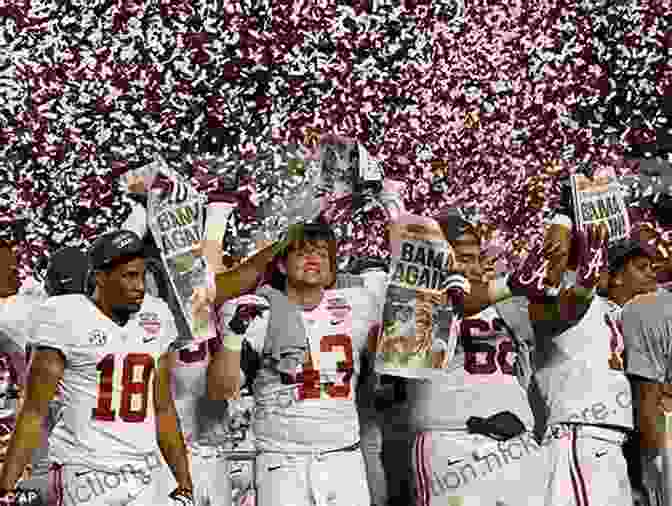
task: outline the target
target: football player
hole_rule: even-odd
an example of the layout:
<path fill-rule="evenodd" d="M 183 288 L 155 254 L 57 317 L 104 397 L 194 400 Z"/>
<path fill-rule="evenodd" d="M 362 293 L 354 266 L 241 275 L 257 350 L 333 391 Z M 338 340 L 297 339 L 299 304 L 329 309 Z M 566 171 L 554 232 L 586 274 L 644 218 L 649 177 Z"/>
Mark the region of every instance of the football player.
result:
<path fill-rule="evenodd" d="M 16 243 L 8 240 L 0 240 L 0 425 L 1 432 L 0 438 L 0 462 L 4 463 L 8 444 L 14 429 L 17 415 L 23 395 L 22 382 L 26 367 L 25 347 L 29 330 L 30 316 L 38 300 L 34 297 L 19 295 L 19 283 L 16 253 Z M 22 478 L 28 478 L 30 474 L 30 465 L 26 465 L 25 472 L 22 467 Z"/>
<path fill-rule="evenodd" d="M 656 291 L 656 276 L 653 266 L 653 252 L 651 247 L 641 241 L 630 239 L 619 242 L 608 249 L 608 269 L 601 281 L 601 295 L 606 298 L 608 309 L 605 315 L 605 321 L 611 333 L 611 346 L 609 360 L 609 366 L 614 370 L 624 372 L 625 342 L 623 334 L 622 309 L 624 305 L 636 296 Z M 655 465 L 655 461 L 647 457 L 654 454 L 646 450 L 642 454 L 638 440 L 633 439 L 624 447 L 629 466 L 633 495 L 642 496 L 649 496 L 649 505 L 660 504 L 655 499 L 660 496 L 658 484 L 659 471 Z M 635 375 L 629 378 L 635 389 L 634 395 L 637 395 L 639 377 Z"/>
<path fill-rule="evenodd" d="M 49 297 L 71 294 L 86 294 L 86 283 L 89 272 L 89 263 L 87 255 L 78 248 L 70 247 L 65 247 L 56 251 L 49 259 L 45 277 L 44 286 L 46 293 Z M 60 416 L 62 405 L 59 391 L 56 396 L 49 404 L 49 411 L 44 429 L 44 436 L 41 444 L 33 456 L 31 479 L 22 482 L 22 487 L 28 487 L 39 491 L 46 505 L 47 500 L 50 468 L 48 438 Z M 29 362 L 31 353 L 30 342 L 27 346 L 27 362 Z"/>
<path fill-rule="evenodd" d="M 635 417 L 640 436 L 639 441 L 642 472 L 642 488 L 651 506 L 669 505 L 672 498 L 671 482 L 672 472 L 670 465 L 672 442 L 670 436 L 670 413 L 672 413 L 672 397 L 670 364 L 672 360 L 670 345 L 672 341 L 672 295 L 667 292 L 651 292 L 634 298 L 624 306 L 622 316 L 626 358 L 626 371 L 632 382 Z"/>
<path fill-rule="evenodd" d="M 48 300 L 35 311 L 31 344 L 34 348 L 27 382 L 25 399 L 0 477 L 0 497 L 6 501 L 13 497 L 15 484 L 35 449 L 41 443 L 43 422 L 60 383 L 63 402 L 62 416 L 51 434 L 50 459 L 60 464 L 58 499 L 64 505 L 87 503 L 96 505 L 137 504 L 166 504 L 170 502 L 152 479 L 153 471 L 160 461 L 159 450 L 171 469 L 179 486 L 169 496 L 175 504 L 192 504 L 192 485 L 185 445 L 178 424 L 165 363 L 171 359 L 169 345 L 178 338 L 174 321 L 167 305 L 162 301 L 145 295 L 143 243 L 135 233 L 124 230 L 103 235 L 95 241 L 90 250 L 91 267 L 96 271 L 96 289 L 92 298 L 79 294 L 64 295 Z"/>
<path fill-rule="evenodd" d="M 302 506 L 321 504 L 352 506 L 371 506 L 365 466 L 359 444 L 358 416 L 355 404 L 356 388 L 361 372 L 360 361 L 365 354 L 375 349 L 379 326 L 376 316 L 380 314 L 379 302 L 367 288 L 330 289 L 336 278 L 336 238 L 328 225 L 316 223 L 294 227 L 285 248 L 274 261 L 271 285 L 260 288 L 259 295 L 245 296 L 226 306 L 223 321 L 229 326 L 223 347 L 240 348 L 243 335 L 262 362 L 258 371 L 247 369 L 246 376 L 254 378 L 255 411 L 254 434 L 259 455 L 257 459 L 258 505 L 265 506 L 280 504 Z M 287 333 L 287 319 L 296 321 L 295 331 Z"/>
<path fill-rule="evenodd" d="M 549 478 L 546 493 L 546 505 L 578 506 L 588 504 L 632 505 L 632 496 L 627 467 L 622 448 L 632 431 L 633 423 L 629 384 L 612 352 L 613 341 L 609 315 L 610 309 L 606 300 L 594 294 L 606 261 L 606 228 L 592 226 L 585 231 L 576 231 L 569 216 L 557 215 L 558 232 L 556 238 L 561 244 L 559 258 L 555 258 L 553 272 L 561 276 L 553 280 L 558 293 L 530 302 L 530 314 L 536 334 L 536 368 L 534 382 L 544 404 L 544 443 L 548 450 Z M 564 270 L 575 271 L 576 280 L 571 280 Z"/>
<path fill-rule="evenodd" d="M 533 504 L 541 501 L 543 473 L 533 451 L 521 456 L 523 449 L 534 445 L 531 435 L 533 418 L 524 383 L 521 362 L 526 364 L 531 331 L 524 299 L 518 297 L 511 299 L 511 293 L 503 288 L 497 290 L 499 302 L 493 305 L 487 303 L 475 304 L 467 297 L 465 301 L 465 316 L 455 352 L 449 360 L 442 378 L 434 377 L 430 380 L 407 380 L 407 396 L 411 414 L 411 424 L 416 434 L 413 455 L 418 506 L 445 504 L 446 496 L 462 496 L 467 504 Z M 487 283 L 502 284 L 502 280 L 485 276 L 480 262 L 481 247 L 479 234 L 459 209 L 446 209 L 436 218 L 446 238 L 454 250 L 456 262 L 474 288 Z M 528 485 L 523 490 L 519 484 L 524 480 Z"/>

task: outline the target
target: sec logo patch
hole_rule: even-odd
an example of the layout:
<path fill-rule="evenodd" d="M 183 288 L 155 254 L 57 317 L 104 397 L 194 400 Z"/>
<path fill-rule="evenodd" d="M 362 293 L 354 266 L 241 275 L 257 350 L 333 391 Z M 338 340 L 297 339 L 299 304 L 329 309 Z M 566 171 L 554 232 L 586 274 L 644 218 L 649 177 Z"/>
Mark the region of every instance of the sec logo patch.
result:
<path fill-rule="evenodd" d="M 89 332 L 89 343 L 96 346 L 101 346 L 106 344 L 107 340 L 107 335 L 102 331 L 97 329 Z"/>

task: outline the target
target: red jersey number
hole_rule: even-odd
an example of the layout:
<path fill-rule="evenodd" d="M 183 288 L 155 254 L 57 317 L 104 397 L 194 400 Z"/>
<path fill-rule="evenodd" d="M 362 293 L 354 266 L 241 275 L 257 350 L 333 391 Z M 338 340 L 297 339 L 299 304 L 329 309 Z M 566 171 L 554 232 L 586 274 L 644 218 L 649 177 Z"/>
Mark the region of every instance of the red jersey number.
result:
<path fill-rule="evenodd" d="M 149 393 L 149 381 L 155 366 L 153 357 L 147 354 L 139 353 L 130 353 L 124 358 L 121 379 L 121 385 L 117 388 L 121 393 L 121 398 L 119 404 L 119 416 L 122 421 L 130 423 L 140 423 L 146 419 Z M 113 354 L 107 354 L 96 366 L 98 373 L 98 400 L 97 407 L 92 410 L 92 418 L 99 421 L 116 421 L 116 411 L 113 407 L 113 395 L 115 388 L 115 382 L 120 380 L 117 375 L 115 378 L 115 362 Z M 139 407 L 133 407 L 134 396 L 139 396 Z M 135 380 L 137 368 L 140 368 L 139 379 Z"/>
<path fill-rule="evenodd" d="M 340 383 L 327 384 L 325 393 L 328 398 L 339 399 L 347 399 L 351 397 L 351 389 L 350 380 L 354 371 L 352 340 L 350 336 L 340 334 L 324 336 L 320 342 L 320 352 L 324 353 L 338 351 L 342 351 L 345 356 L 344 360 L 338 363 L 336 371 L 341 379 Z M 323 398 L 322 387 L 320 383 L 320 373 L 319 369 L 313 369 L 311 362 L 304 365 L 302 377 L 303 381 L 299 389 L 299 400 L 314 399 L 318 399 Z"/>
<path fill-rule="evenodd" d="M 479 342 L 478 339 L 494 333 L 499 333 L 505 329 L 505 322 L 500 318 L 495 318 L 491 326 L 487 321 L 476 319 L 466 319 L 462 321 L 462 327 L 466 338 L 465 349 L 465 361 L 464 368 L 469 374 L 487 375 L 494 374 L 499 371 L 503 374 L 514 375 L 514 368 L 507 360 L 510 354 L 514 354 L 513 344 L 511 340 L 500 341 L 497 346 L 486 342 Z"/>

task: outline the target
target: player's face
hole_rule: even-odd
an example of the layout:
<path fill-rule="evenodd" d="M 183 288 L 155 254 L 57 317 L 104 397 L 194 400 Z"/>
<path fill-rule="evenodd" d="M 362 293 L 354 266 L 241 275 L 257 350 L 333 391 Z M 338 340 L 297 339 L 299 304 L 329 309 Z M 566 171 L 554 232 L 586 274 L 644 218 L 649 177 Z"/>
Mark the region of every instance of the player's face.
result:
<path fill-rule="evenodd" d="M 135 306 L 139 309 L 144 299 L 145 291 L 145 262 L 143 258 L 136 258 L 113 269 L 106 277 L 103 288 L 105 292 L 106 299 L 114 306 L 127 306 L 131 308 Z"/>
<path fill-rule="evenodd" d="M 287 259 L 287 270 L 288 282 L 294 286 L 301 285 L 325 288 L 330 285 L 334 275 L 329 256 L 329 242 L 326 240 L 309 241 L 297 242 L 290 248 Z"/>
<path fill-rule="evenodd" d="M 0 297 L 8 297 L 16 294 L 19 288 L 19 284 L 17 262 L 15 251 L 12 247 L 6 245 L 4 246 L 0 246 Z"/>
<path fill-rule="evenodd" d="M 483 272 L 480 261 L 481 257 L 481 253 L 478 238 L 474 235 L 470 233 L 466 233 L 456 239 L 451 244 L 455 253 L 456 264 L 456 268 L 463 272 L 467 279 L 472 280 L 481 281 L 483 277 Z"/>
<path fill-rule="evenodd" d="M 627 262 L 622 274 L 622 280 L 625 287 L 629 289 L 633 296 L 653 292 L 657 289 L 656 274 L 653 268 L 652 261 L 649 257 L 635 257 Z"/>

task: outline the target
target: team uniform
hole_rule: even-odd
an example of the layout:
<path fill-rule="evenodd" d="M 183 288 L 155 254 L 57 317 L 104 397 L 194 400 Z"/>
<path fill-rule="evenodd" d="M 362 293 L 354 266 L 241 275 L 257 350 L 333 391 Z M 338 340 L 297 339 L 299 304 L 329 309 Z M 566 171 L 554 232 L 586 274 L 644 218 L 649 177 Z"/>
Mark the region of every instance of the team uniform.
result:
<path fill-rule="evenodd" d="M 279 350 L 284 359 L 294 360 L 298 367 L 293 374 L 278 371 L 276 360 L 265 352 L 274 336 L 267 336 L 269 305 L 266 299 L 256 296 L 241 297 L 235 304 L 225 305 L 223 321 L 230 326 L 239 306 L 250 305 L 258 308 L 244 336 L 262 361 L 260 370 L 254 375 L 255 414 L 253 424 L 254 437 L 259 455 L 257 459 L 257 505 L 310 506 L 316 505 L 345 506 L 371 506 L 364 462 L 359 446 L 359 428 L 355 389 L 360 372 L 360 358 L 367 352 L 370 332 L 377 332 L 379 304 L 374 295 L 363 287 L 338 290 L 326 290 L 318 307 L 304 309 L 302 313 L 307 335 L 305 345 L 300 348 L 286 347 Z"/>
<path fill-rule="evenodd" d="M 224 444 L 229 422 L 228 410 L 221 409 L 221 403 L 209 403 L 206 396 L 207 390 L 207 369 L 210 358 L 221 346 L 221 339 L 218 335 L 216 325 L 216 314 L 214 310 L 210 312 L 208 337 L 200 338 L 177 350 L 177 355 L 172 377 L 173 396 L 184 438 L 189 450 L 191 470 L 194 487 L 193 495 L 196 506 L 209 506 L 232 505 L 231 484 L 227 460 L 221 449 Z M 176 484 L 169 471 L 166 475 L 173 488 Z"/>
<path fill-rule="evenodd" d="M 20 294 L 0 300 L 0 426 L 3 434 L 7 434 L 14 430 L 18 405 L 16 395 L 19 388 L 24 382 L 28 362 L 27 349 L 33 312 L 37 306 L 44 301 L 43 297 L 35 295 L 25 295 Z M 23 481 L 21 486 L 28 488 L 41 488 L 46 492 L 46 473 L 44 473 L 44 487 L 37 486 L 37 480 Z M 35 460 L 47 453 L 42 446 L 35 451 Z M 32 475 L 40 472 L 41 468 L 36 469 L 33 465 Z"/>
<path fill-rule="evenodd" d="M 49 300 L 39 307 L 34 314 L 33 343 L 36 349 L 42 347 L 58 350 L 63 356 L 65 363 L 64 375 L 60 383 L 63 407 L 49 440 L 49 458 L 56 466 L 52 475 L 54 487 L 51 501 L 65 506 L 85 503 L 95 505 L 125 505 L 168 504 L 167 490 L 158 490 L 153 476 L 164 466 L 157 442 L 153 400 L 153 382 L 159 357 L 167 351 L 177 336 L 174 320 L 168 306 L 159 299 L 146 295 L 139 311 L 133 314 L 125 326 L 121 327 L 102 313 L 85 295 L 61 295 Z"/>
<path fill-rule="evenodd" d="M 544 467 L 530 431 L 533 426 L 533 418 L 525 387 L 530 374 L 528 354 L 532 332 L 525 304 L 517 298 L 487 308 L 479 314 L 462 320 L 461 335 L 454 353 L 440 377 L 434 374 L 431 379 L 418 379 L 407 382 L 408 395 L 412 426 L 417 433 L 413 450 L 413 456 L 418 506 L 446 505 L 447 497 L 461 497 L 464 505 L 539 504 L 544 480 Z M 492 435 L 469 432 L 467 422 L 472 417 L 488 418 L 504 411 L 512 412 L 522 424 L 519 436 L 499 443 Z M 516 455 L 511 451 L 516 444 Z"/>
<path fill-rule="evenodd" d="M 578 323 L 555 337 L 538 336 L 537 348 L 545 350 L 543 356 L 539 355 L 535 378 L 546 409 L 546 430 L 544 444 L 548 449 L 549 478 L 546 493 L 546 506 L 632 505 L 632 496 L 626 463 L 622 448 L 633 428 L 630 385 L 624 373 L 622 355 L 623 343 L 619 327 L 619 307 L 596 295 Z"/>
<path fill-rule="evenodd" d="M 635 298 L 623 307 L 623 333 L 625 341 L 626 359 L 626 373 L 641 378 L 653 383 L 668 384 L 672 381 L 672 294 L 662 291 L 655 294 L 643 295 Z M 657 506 L 663 504 L 662 471 L 662 463 L 659 453 L 654 450 L 642 449 L 642 483 L 650 506 Z"/>

